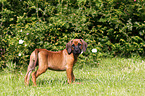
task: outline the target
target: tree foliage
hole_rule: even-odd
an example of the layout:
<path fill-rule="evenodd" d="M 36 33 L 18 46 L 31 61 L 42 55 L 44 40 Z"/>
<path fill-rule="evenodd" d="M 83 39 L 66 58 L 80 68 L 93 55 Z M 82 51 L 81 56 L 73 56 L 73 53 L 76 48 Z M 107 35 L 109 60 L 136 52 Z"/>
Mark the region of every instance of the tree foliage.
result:
<path fill-rule="evenodd" d="M 91 51 L 92 48 L 96 48 L 98 51 L 98 56 L 110 55 L 115 56 L 119 55 L 120 56 L 129 56 L 133 54 L 142 55 L 142 57 L 145 53 L 145 17 L 145 1 L 143 0 L 109 0 L 1 0 L 0 3 L 0 27 L 1 25 L 0 32 L 0 37 L 1 41 L 0 45 L 0 66 L 5 66 L 3 65 L 10 61 L 16 62 L 19 66 L 27 63 L 30 53 L 36 48 L 45 48 L 53 51 L 62 50 L 65 48 L 65 44 L 70 40 L 76 38 L 80 38 L 85 40 L 88 44 L 88 49 L 85 56 L 92 56 Z"/>

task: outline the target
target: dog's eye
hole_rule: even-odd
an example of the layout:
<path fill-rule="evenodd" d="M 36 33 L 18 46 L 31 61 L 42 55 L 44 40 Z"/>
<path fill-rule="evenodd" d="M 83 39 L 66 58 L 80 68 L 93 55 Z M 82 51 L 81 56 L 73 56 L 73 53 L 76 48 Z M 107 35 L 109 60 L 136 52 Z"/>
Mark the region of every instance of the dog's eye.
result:
<path fill-rule="evenodd" d="M 75 47 L 74 43 L 72 46 L 73 47 Z"/>
<path fill-rule="evenodd" d="M 81 46 L 80 42 L 79 44 L 78 42 L 78 46 Z"/>

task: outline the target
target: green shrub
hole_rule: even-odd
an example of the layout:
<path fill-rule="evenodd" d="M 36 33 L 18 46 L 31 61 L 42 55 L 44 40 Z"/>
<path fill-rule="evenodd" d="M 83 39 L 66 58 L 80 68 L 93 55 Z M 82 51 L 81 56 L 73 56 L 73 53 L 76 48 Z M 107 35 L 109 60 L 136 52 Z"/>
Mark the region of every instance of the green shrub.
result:
<path fill-rule="evenodd" d="M 16 62 L 19 68 L 22 65 L 27 65 L 28 63 L 29 56 L 35 48 L 45 48 L 54 51 L 61 50 L 65 49 L 65 44 L 70 40 L 75 38 L 79 38 L 83 39 L 88 43 L 88 47 L 87 52 L 83 54 L 85 56 L 82 62 L 84 62 L 90 59 L 93 60 L 94 57 L 107 56 L 111 55 L 112 56 L 130 56 L 133 54 L 144 56 L 145 48 L 145 18 L 144 20 L 145 12 L 145 2 L 142 0 L 133 1 L 133 0 L 124 1 L 116 0 L 72 0 L 62 0 L 64 1 L 56 0 L 51 0 L 47 1 L 39 0 L 26 0 L 24 1 L 20 0 L 16 0 L 10 1 L 2 0 L 0 3 L 1 8 L 0 14 L 1 12 L 0 19 L 1 23 L 0 36 L 1 41 L 0 45 L 0 67 L 5 66 L 9 62 Z M 95 47 L 98 51 L 97 55 L 90 51 Z M 18 44 L 20 40 L 22 44 Z M 87 62 L 92 62 L 91 60 Z"/>

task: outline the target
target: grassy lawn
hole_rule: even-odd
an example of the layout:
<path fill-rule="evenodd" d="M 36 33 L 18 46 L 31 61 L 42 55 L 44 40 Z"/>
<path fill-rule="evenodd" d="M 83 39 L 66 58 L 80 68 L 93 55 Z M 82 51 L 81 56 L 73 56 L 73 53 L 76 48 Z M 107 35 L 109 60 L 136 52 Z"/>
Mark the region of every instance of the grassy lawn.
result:
<path fill-rule="evenodd" d="M 97 67 L 92 67 L 88 64 L 85 64 L 81 69 L 77 68 L 78 64 L 75 66 L 74 70 L 74 74 L 76 78 L 76 82 L 80 82 L 82 84 L 67 84 L 66 72 L 64 72 L 48 71 L 40 76 L 37 80 L 37 86 L 39 87 L 33 87 L 32 81 L 30 79 L 30 86 L 25 86 L 24 83 L 24 78 L 26 71 L 25 72 L 21 71 L 13 73 L 9 72 L 1 72 L 0 75 L 0 96 L 52 96 L 111 96 L 144 96 L 145 92 L 145 60 L 133 58 L 127 58 L 129 59 L 121 58 L 99 58 L 99 66 Z"/>

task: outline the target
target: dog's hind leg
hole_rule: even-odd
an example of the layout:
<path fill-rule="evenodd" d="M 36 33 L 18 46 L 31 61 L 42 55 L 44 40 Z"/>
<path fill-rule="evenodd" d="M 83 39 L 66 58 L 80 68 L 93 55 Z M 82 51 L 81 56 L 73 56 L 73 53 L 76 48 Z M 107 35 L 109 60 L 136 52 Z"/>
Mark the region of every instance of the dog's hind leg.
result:
<path fill-rule="evenodd" d="M 32 73 L 32 80 L 34 84 L 34 86 L 38 86 L 36 84 L 36 78 L 43 73 L 46 72 L 47 68 L 48 67 L 41 67 L 43 68 L 39 67 L 38 70 Z"/>
<path fill-rule="evenodd" d="M 29 85 L 29 81 L 31 72 L 33 71 L 32 68 L 31 69 L 29 65 L 28 68 L 27 72 L 25 76 L 25 85 Z"/>
<path fill-rule="evenodd" d="M 30 58 L 29 66 L 28 67 L 27 72 L 25 76 L 25 85 L 29 85 L 29 81 L 31 72 L 34 70 L 34 64 L 35 60 L 33 60 Z"/>
<path fill-rule="evenodd" d="M 30 73 L 31 75 L 32 70 L 31 70 L 28 72 L 27 73 L 25 77 L 25 85 L 29 85 Z"/>

